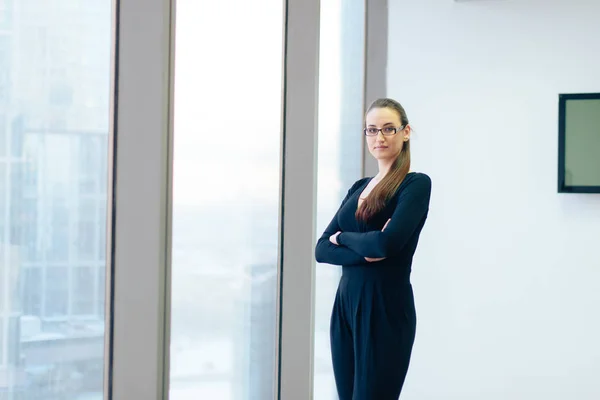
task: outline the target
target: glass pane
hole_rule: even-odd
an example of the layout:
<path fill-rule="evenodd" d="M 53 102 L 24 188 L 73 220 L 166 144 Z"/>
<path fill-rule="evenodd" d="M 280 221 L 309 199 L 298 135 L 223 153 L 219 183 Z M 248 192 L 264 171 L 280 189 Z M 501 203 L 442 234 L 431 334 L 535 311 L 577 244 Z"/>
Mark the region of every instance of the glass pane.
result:
<path fill-rule="evenodd" d="M 103 299 L 104 282 L 98 283 L 98 269 L 105 270 L 105 254 L 96 250 L 104 242 L 107 186 L 107 162 L 106 143 L 108 139 L 111 50 L 112 0 L 0 0 L 0 299 L 0 398 L 14 400 L 99 400 L 103 398 L 104 310 L 96 304 Z"/>
<path fill-rule="evenodd" d="M 0 365 L 4 365 L 6 363 L 5 356 L 6 351 L 5 348 L 7 344 L 4 339 L 5 336 L 4 331 L 4 317 L 5 319 L 4 315 L 0 320 Z"/>
<path fill-rule="evenodd" d="M 33 316 L 38 315 L 42 315 L 42 267 L 27 267 L 23 269 L 24 284 L 23 291 L 23 314 Z"/>
<path fill-rule="evenodd" d="M 105 285 L 106 275 L 105 267 L 104 266 L 97 268 L 96 291 L 95 297 L 96 305 L 96 312 L 102 315 L 104 313 L 105 305 L 105 293 L 106 289 Z"/>
<path fill-rule="evenodd" d="M 8 152 L 7 151 L 8 148 L 7 143 L 8 139 L 6 123 L 6 115 L 0 115 L 0 157 L 6 156 Z M 4 43 L 0 35 L 0 64 L 3 58 L 1 53 L 2 51 L 2 47 Z M 0 75 L 0 104 L 1 104 L 2 91 L 7 90 L 1 86 L 2 84 L 1 79 L 2 79 Z M 0 74 L 3 72 L 0 70 Z"/>
<path fill-rule="evenodd" d="M 565 102 L 565 129 L 566 133 L 565 144 L 565 184 L 571 186 L 600 186 L 600 135 L 599 131 L 600 121 L 600 99 L 572 99 Z"/>
<path fill-rule="evenodd" d="M 80 267 L 71 271 L 73 275 L 71 281 L 72 287 L 71 291 L 74 300 L 72 306 L 73 307 L 72 311 L 73 315 L 80 315 L 85 316 L 94 314 L 95 300 L 98 296 L 95 292 L 95 268 L 91 267 Z"/>
<path fill-rule="evenodd" d="M 363 107 L 364 41 L 364 0 L 322 0 L 321 5 L 321 20 L 319 98 L 319 125 L 317 216 L 317 237 L 319 237 L 331 220 L 351 185 L 361 177 Z M 332 367 L 329 333 L 329 323 L 335 293 L 341 274 L 341 267 L 317 263 L 316 278 L 314 379 L 314 400 L 332 400 L 337 399 Z"/>
<path fill-rule="evenodd" d="M 69 271 L 66 267 L 48 267 L 46 270 L 45 289 L 44 293 L 45 311 L 45 315 L 51 318 L 54 317 L 63 317 L 68 315 L 69 291 L 68 285 Z"/>
<path fill-rule="evenodd" d="M 171 400 L 217 399 L 221 400 L 274 399 L 275 376 L 277 264 L 278 260 L 281 121 L 283 0 L 235 0 L 224 2 L 201 0 L 178 0 L 176 32 L 174 186 L 172 265 L 172 306 L 170 390 Z"/>

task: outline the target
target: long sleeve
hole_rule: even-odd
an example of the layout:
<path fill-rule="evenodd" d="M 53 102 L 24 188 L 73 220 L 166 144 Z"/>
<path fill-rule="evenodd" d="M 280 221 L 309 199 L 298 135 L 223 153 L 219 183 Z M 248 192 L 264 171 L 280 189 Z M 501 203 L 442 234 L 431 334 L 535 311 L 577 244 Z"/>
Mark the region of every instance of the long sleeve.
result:
<path fill-rule="evenodd" d="M 315 257 L 317 262 L 338 265 L 351 265 L 362 264 L 366 262 L 365 258 L 359 255 L 354 251 L 346 247 L 333 244 L 329 241 L 330 236 L 341 230 L 338 223 L 338 219 L 339 209 L 338 210 L 318 241 L 315 250 Z M 354 192 L 363 180 L 359 180 L 350 188 L 346 196 L 343 200 L 339 208 L 343 206 L 349 198 Z"/>
<path fill-rule="evenodd" d="M 431 180 L 426 174 L 418 174 L 408 183 L 399 196 L 397 205 L 389 223 L 384 231 L 373 231 L 362 233 L 344 232 L 337 236 L 337 240 L 341 245 L 350 249 L 361 256 L 366 257 L 378 258 L 394 256 L 400 253 L 417 228 L 422 222 L 428 211 L 431 191 Z"/>

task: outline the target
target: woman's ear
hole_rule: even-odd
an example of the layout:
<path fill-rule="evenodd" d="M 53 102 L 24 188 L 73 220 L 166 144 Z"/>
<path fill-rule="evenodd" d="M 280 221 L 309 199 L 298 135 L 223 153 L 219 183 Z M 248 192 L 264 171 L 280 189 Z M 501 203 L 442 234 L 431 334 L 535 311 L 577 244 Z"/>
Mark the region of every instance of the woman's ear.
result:
<path fill-rule="evenodd" d="M 403 130 L 403 139 L 405 142 L 409 140 L 410 139 L 410 135 L 412 131 L 412 130 L 411 126 L 407 124 L 405 128 Z"/>

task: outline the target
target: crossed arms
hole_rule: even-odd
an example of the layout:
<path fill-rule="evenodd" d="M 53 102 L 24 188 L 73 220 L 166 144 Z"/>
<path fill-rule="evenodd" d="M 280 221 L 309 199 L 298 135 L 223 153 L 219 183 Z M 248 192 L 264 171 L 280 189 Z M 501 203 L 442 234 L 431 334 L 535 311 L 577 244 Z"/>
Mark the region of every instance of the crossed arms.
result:
<path fill-rule="evenodd" d="M 355 265 L 378 261 L 385 258 L 394 256 L 401 253 L 408 241 L 421 223 L 428 211 L 431 189 L 431 180 L 426 174 L 417 174 L 405 187 L 400 194 L 394 212 L 381 231 L 357 232 L 342 232 L 338 224 L 338 211 L 318 241 L 315 250 L 316 262 L 338 265 Z M 340 208 L 344 205 L 355 189 L 356 183 L 349 191 Z"/>

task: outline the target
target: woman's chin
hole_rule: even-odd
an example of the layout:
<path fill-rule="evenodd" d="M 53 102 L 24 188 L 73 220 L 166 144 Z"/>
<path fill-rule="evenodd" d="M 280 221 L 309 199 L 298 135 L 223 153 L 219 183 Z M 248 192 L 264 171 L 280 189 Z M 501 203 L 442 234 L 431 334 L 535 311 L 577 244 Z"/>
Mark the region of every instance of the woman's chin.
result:
<path fill-rule="evenodd" d="M 384 161 L 388 160 L 393 159 L 395 158 L 393 153 L 388 152 L 383 152 L 375 150 L 376 151 L 372 151 L 371 154 L 376 160 L 380 161 Z"/>

